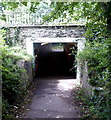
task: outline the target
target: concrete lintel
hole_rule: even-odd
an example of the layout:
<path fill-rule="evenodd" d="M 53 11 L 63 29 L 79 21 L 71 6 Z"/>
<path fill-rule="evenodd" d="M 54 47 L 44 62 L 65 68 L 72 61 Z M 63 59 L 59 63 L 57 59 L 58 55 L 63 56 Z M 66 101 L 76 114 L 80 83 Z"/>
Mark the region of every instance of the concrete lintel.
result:
<path fill-rule="evenodd" d="M 34 39 L 34 40 L 30 38 L 26 38 L 26 46 L 27 52 L 28 54 L 33 56 L 33 52 L 34 54 L 33 49 L 33 43 L 66 43 L 77 42 L 78 44 L 78 51 L 82 51 L 80 50 L 84 48 L 84 46 L 85 38 L 68 38 L 64 37 L 66 38 L 38 38 Z"/>
<path fill-rule="evenodd" d="M 62 43 L 75 42 L 77 42 L 81 40 L 84 41 L 86 39 L 84 38 L 65 38 L 67 37 L 63 38 L 64 37 L 60 38 L 38 38 L 35 40 L 31 39 L 33 40 L 30 40 L 30 43 L 32 41 L 34 43 L 41 43 L 45 42 L 52 43 L 60 43 L 58 42 Z"/>

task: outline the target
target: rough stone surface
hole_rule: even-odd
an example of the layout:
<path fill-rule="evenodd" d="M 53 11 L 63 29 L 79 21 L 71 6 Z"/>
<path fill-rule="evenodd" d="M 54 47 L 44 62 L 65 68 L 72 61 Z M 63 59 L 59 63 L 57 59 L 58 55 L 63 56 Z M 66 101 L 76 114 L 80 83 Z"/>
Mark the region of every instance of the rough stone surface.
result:
<path fill-rule="evenodd" d="M 21 68 L 23 68 L 27 71 L 25 71 L 21 74 L 21 78 L 23 86 L 26 88 L 28 84 L 32 82 L 33 80 L 32 69 L 31 62 L 24 60 L 19 60 L 18 62 L 17 60 L 17 65 Z"/>
<path fill-rule="evenodd" d="M 26 47 L 26 38 L 30 38 L 33 41 L 37 39 L 38 38 L 48 37 L 49 38 L 55 38 L 59 37 L 58 38 L 62 37 L 77 38 L 82 38 L 80 37 L 84 38 L 83 34 L 84 34 L 85 31 L 83 26 L 67 26 L 63 25 L 65 26 L 51 26 L 53 27 L 49 26 L 50 27 L 46 26 L 32 26 L 20 27 L 16 28 L 19 29 L 19 36 L 18 34 L 20 42 L 22 42 L 22 45 L 25 49 Z M 14 27 L 10 28 L 10 36 L 13 39 L 16 39 L 12 37 L 11 36 L 14 36 L 15 32 L 13 31 L 16 31 L 15 27 Z"/>
<path fill-rule="evenodd" d="M 42 27 L 44 28 L 20 28 L 20 36 L 27 37 L 47 37 L 52 38 L 61 37 L 65 37 L 78 38 L 83 37 L 84 30 L 82 26 L 81 28 L 79 27 L 65 27 L 67 28 L 63 27 L 59 27 L 49 28 L 51 27 L 46 28 Z"/>

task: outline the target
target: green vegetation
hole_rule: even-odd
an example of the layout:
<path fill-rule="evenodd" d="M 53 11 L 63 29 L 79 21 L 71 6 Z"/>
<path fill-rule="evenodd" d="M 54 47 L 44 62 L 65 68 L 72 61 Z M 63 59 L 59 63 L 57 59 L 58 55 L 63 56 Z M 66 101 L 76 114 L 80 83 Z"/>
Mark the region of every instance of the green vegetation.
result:
<path fill-rule="evenodd" d="M 96 118 L 100 119 L 98 118 L 105 120 L 103 119 L 109 120 L 110 118 L 109 110 L 110 108 L 108 110 L 108 106 L 104 103 L 106 103 L 104 99 L 104 95 L 102 98 L 94 95 L 86 95 L 85 90 L 85 89 L 79 87 L 74 91 L 73 95 L 74 97 L 77 102 L 76 102 L 78 105 L 80 109 L 81 113 L 83 117 L 83 118 L 88 119 L 93 119 L 95 118 L 98 119 Z"/>
<path fill-rule="evenodd" d="M 84 101 L 88 104 L 85 104 L 91 113 L 86 117 L 93 118 L 101 118 L 110 119 L 111 117 L 111 69 L 111 2 L 99 2 L 101 3 L 95 2 L 76 2 L 64 2 L 58 3 L 60 2 L 56 3 L 52 3 L 54 9 L 47 18 L 46 20 L 53 20 L 62 17 L 62 19 L 66 19 L 69 14 L 72 16 L 73 20 L 77 20 L 82 19 L 85 21 L 86 25 L 85 24 L 86 34 L 85 32 L 86 42 L 85 47 L 83 51 L 77 56 L 77 59 L 80 59 L 81 61 L 85 61 L 87 62 L 88 70 L 88 80 L 89 84 L 93 87 L 92 94 L 92 96 L 87 97 L 82 94 L 81 90 L 80 93 L 84 99 Z M 77 12 L 75 11 L 78 10 Z"/>
<path fill-rule="evenodd" d="M 88 75 L 89 79 L 88 80 L 89 84 L 93 87 L 92 94 L 91 96 L 86 96 L 82 95 L 85 94 L 80 90 L 79 92 L 80 96 L 79 100 L 80 99 L 86 103 L 84 105 L 86 106 L 89 112 L 86 117 L 89 118 L 99 118 L 110 119 L 111 117 L 111 2 L 51 2 L 49 5 L 51 11 L 47 12 L 48 13 L 42 16 L 44 21 L 51 22 L 55 20 L 57 20 L 57 22 L 61 22 L 62 21 L 66 23 L 68 23 L 71 21 L 75 22 L 76 21 L 81 21 L 85 23 L 85 27 L 86 33 L 85 32 L 86 42 L 85 47 L 83 51 L 79 54 L 77 58 L 83 61 L 87 61 L 88 71 Z M 12 67 L 11 65 L 15 62 L 15 57 L 17 61 L 18 57 L 19 56 L 13 57 L 12 58 L 13 53 L 9 55 L 8 51 L 5 49 L 9 49 L 3 47 L 2 52 L 4 56 L 3 55 L 4 66 L 0 67 L 2 68 L 4 77 L 6 84 L 9 83 L 7 80 L 11 81 L 12 78 L 13 80 L 16 76 L 15 82 L 12 84 L 17 85 L 19 86 L 17 87 L 12 87 L 15 89 L 11 90 L 16 94 L 16 92 L 19 87 L 20 82 L 19 79 L 18 74 L 20 71 L 20 69 L 16 66 Z M 27 3 L 9 3 L 11 2 L 2 4 L 4 7 L 8 5 L 9 9 L 16 8 L 21 4 L 27 6 Z M 36 9 L 39 4 L 37 3 L 31 3 L 30 11 L 34 13 Z M 6 86 L 7 90 L 11 87 L 9 85 L 9 88 Z M 13 72 L 17 74 L 12 75 Z M 8 76 L 6 75 L 10 75 L 10 77 Z M 7 101 L 5 101 L 6 105 Z M 10 69 L 8 68 L 13 67 Z"/>
<path fill-rule="evenodd" d="M 14 109 L 14 107 L 17 107 L 23 98 L 24 96 L 25 98 L 26 91 L 26 87 L 23 86 L 23 81 L 21 77 L 23 73 L 27 78 L 26 70 L 22 68 L 21 68 L 17 65 L 17 61 L 22 60 L 26 60 L 31 61 L 31 57 L 30 56 L 26 54 L 26 52 L 19 47 L 8 47 L 10 46 L 6 45 L 4 39 L 3 41 L 1 36 L 0 40 L 1 40 L 0 46 L 1 46 L 0 52 L 2 55 L 0 59 L 2 64 L 1 63 L 0 69 L 2 72 L 2 111 L 3 111 L 2 115 L 3 119 L 11 119 L 15 116 L 13 112 L 10 111 Z M 28 83 L 27 84 L 28 86 Z"/>
<path fill-rule="evenodd" d="M 108 18 L 111 13 L 111 3 L 96 3 L 95 8 L 93 11 L 92 15 L 90 17 L 89 22 L 87 22 L 86 27 L 86 34 L 85 32 L 86 40 L 86 46 L 83 51 L 79 54 L 78 58 L 84 61 L 87 61 L 88 71 L 88 75 L 89 79 L 88 80 L 89 84 L 93 87 L 93 91 L 92 92 L 93 94 L 90 98 L 89 96 L 89 101 L 87 101 L 88 105 L 88 108 L 91 113 L 89 116 L 90 117 L 99 118 L 103 118 L 107 119 L 111 118 L 111 77 L 110 72 L 111 74 L 111 68 L 110 70 L 111 62 L 111 47 L 108 46 L 111 46 L 111 38 L 110 33 L 111 35 L 111 29 L 108 27 L 111 25 L 108 20 L 110 18 Z M 97 11 L 99 15 L 96 18 Z M 104 8 L 105 5 L 106 11 Z"/>

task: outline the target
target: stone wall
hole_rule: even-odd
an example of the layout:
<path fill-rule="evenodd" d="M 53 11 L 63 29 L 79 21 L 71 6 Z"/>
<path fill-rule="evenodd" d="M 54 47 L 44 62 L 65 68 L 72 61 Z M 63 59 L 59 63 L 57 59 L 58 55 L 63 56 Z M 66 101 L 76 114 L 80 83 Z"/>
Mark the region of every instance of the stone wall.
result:
<path fill-rule="evenodd" d="M 79 59 L 78 64 L 78 77 L 80 78 L 78 78 L 80 81 L 80 85 L 83 89 L 84 87 L 84 89 L 86 93 L 86 94 L 91 95 L 92 93 L 92 87 L 89 83 L 88 85 L 88 71 L 87 62 L 85 61 L 80 61 Z"/>
<path fill-rule="evenodd" d="M 67 25 L 63 25 L 59 26 L 28 26 L 10 27 L 10 32 L 11 32 L 10 34 L 12 39 L 15 39 L 11 36 L 14 36 L 14 32 L 15 34 L 14 30 L 15 32 L 17 28 L 19 32 L 19 41 L 22 42 L 22 45 L 25 49 L 26 47 L 26 39 L 29 38 L 33 41 L 37 39 L 37 38 L 41 38 L 45 37 L 50 38 L 58 38 L 56 37 L 60 38 L 64 37 L 73 38 L 84 38 L 83 33 L 84 35 L 85 29 L 84 31 L 84 26 L 73 25 L 65 26 Z"/>
<path fill-rule="evenodd" d="M 83 37 L 84 30 L 83 26 L 36 26 L 34 27 L 20 27 L 20 36 L 24 37 L 22 38 L 28 37 L 32 37 L 32 36 L 37 38 L 42 37 L 56 38 L 57 37 L 65 37 L 78 38 Z"/>
<path fill-rule="evenodd" d="M 28 88 L 27 87 L 33 80 L 32 67 L 31 62 L 29 61 L 24 60 L 21 60 L 17 61 L 17 64 L 19 67 L 24 69 L 24 71 L 21 75 L 22 85 L 24 88 Z"/>
<path fill-rule="evenodd" d="M 78 54 L 84 47 L 84 41 L 85 43 L 84 38 L 85 40 L 84 36 L 85 30 L 84 31 L 84 26 L 72 25 L 67 26 L 65 25 L 61 25 L 59 26 L 21 26 L 20 28 L 20 26 L 16 29 L 19 29 L 19 38 L 21 42 L 22 40 L 22 46 L 24 49 L 25 47 L 28 52 L 29 50 L 29 54 L 32 55 L 33 55 L 33 43 L 40 42 L 41 44 L 41 39 L 38 38 L 43 38 L 42 41 L 43 42 L 47 41 L 46 40 L 47 37 L 48 39 L 47 38 L 48 42 L 50 37 L 53 43 L 54 39 L 54 38 L 59 39 L 61 42 L 64 37 L 66 40 L 66 42 L 68 38 L 73 39 L 78 38 L 74 41 L 77 42 L 78 42 Z M 77 65 L 77 77 L 78 81 L 80 81 L 82 87 L 86 88 L 88 92 L 89 90 L 90 92 L 90 87 L 88 83 L 87 82 L 88 77 L 87 74 L 87 64 L 85 67 L 83 63 L 82 65 L 80 60 Z M 12 27 L 10 29 L 12 30 L 9 30 L 13 32 L 11 34 L 13 37 L 13 35 L 15 28 L 16 27 Z M 25 64 L 27 64 L 26 62 L 22 63 L 24 64 L 24 68 L 25 68 Z M 78 39 L 79 39 L 79 41 L 75 41 Z M 81 39 L 82 38 L 84 39 Z M 27 68 L 27 65 L 26 66 Z"/>

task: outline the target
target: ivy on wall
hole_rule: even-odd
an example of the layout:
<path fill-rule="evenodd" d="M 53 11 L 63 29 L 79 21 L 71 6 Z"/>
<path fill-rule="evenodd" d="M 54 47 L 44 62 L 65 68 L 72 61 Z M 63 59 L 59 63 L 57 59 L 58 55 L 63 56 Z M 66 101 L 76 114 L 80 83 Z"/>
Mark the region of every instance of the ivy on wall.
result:
<path fill-rule="evenodd" d="M 11 46 L 15 46 L 19 44 L 21 44 L 22 41 L 20 40 L 19 35 L 19 27 L 11 28 L 5 27 L 7 28 L 3 27 L 2 30 L 2 34 L 4 38 L 6 44 L 11 47 Z"/>

